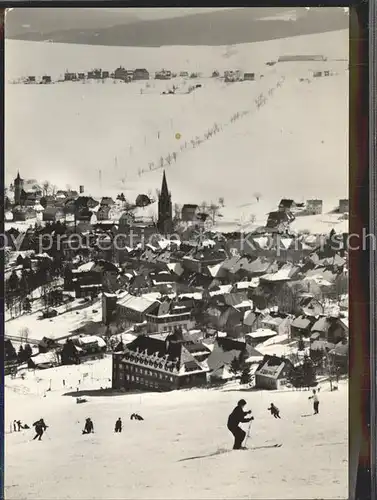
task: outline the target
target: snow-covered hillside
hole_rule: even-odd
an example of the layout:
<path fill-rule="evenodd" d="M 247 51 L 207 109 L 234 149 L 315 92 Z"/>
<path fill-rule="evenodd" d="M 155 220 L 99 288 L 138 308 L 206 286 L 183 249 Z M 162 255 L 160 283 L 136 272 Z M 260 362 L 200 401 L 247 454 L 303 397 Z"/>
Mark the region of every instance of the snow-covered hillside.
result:
<path fill-rule="evenodd" d="M 260 498 L 294 499 L 299 498 L 344 498 L 348 497 L 347 384 L 341 383 L 337 392 L 329 392 L 328 386 L 323 386 L 320 395 L 320 415 L 313 416 L 308 392 L 239 392 L 235 390 L 194 390 L 160 394 L 135 394 L 110 397 L 103 395 L 89 397 L 88 403 L 77 405 L 73 397 L 51 392 L 44 398 L 35 394 L 21 395 L 11 388 L 6 388 L 6 423 L 17 417 L 30 424 L 43 416 L 49 428 L 42 442 L 32 441 L 32 430 L 6 434 L 6 498 L 96 499 L 119 498 L 139 499 Z M 231 451 L 214 456 L 217 451 L 231 449 L 232 437 L 226 427 L 227 416 L 242 395 L 255 415 L 248 446 L 256 449 L 248 451 Z M 96 434 L 86 436 L 80 435 L 87 416 L 93 419 Z M 272 400 L 280 409 L 282 420 L 276 420 L 266 411 Z M 118 435 L 113 432 L 115 420 L 122 416 L 125 431 Z M 144 417 L 144 422 L 130 421 L 129 417 L 135 411 Z M 274 443 L 282 443 L 282 448 L 271 448 Z"/>
<path fill-rule="evenodd" d="M 200 71 L 203 78 L 188 80 L 135 82 L 128 85 L 64 83 L 51 85 L 6 85 L 6 178 L 11 181 L 19 169 L 24 177 L 45 178 L 62 187 L 83 184 L 93 195 L 123 192 L 132 200 L 141 192 L 154 192 L 161 184 L 161 169 L 154 170 L 169 154 L 176 153 L 176 158 L 166 170 L 174 204 L 216 202 L 220 196 L 224 198 L 230 217 L 242 218 L 244 212 L 263 218 L 283 196 L 304 200 L 308 198 L 322 198 L 333 208 L 339 198 L 347 197 L 348 171 L 348 74 L 347 70 L 348 32 L 338 32 L 230 47 L 165 47 L 154 49 L 92 47 L 8 41 L 7 77 L 36 74 L 77 71 L 84 62 L 89 67 L 115 68 L 119 63 L 129 67 L 146 67 L 151 71 L 166 67 L 173 70 Z M 222 71 L 228 68 L 256 72 L 256 81 L 230 84 L 209 77 L 214 69 Z M 283 54 L 322 54 L 330 60 L 323 62 L 281 63 L 269 68 L 265 63 Z M 252 203 L 255 191 L 262 194 L 263 203 L 243 210 L 239 205 Z M 202 138 L 216 125 L 220 130 L 193 148 L 191 142 Z M 338 74 L 320 78 L 311 78 L 314 70 L 328 70 Z M 173 87 L 178 87 L 176 95 L 160 95 L 163 91 Z M 189 94 L 183 93 L 194 83 L 202 86 Z M 266 103 L 257 110 L 256 101 L 263 94 Z M 299 82 L 300 78 L 309 78 L 311 83 Z M 23 137 L 23 148 L 19 147 L 19 136 Z M 236 113 L 241 113 L 238 120 L 231 120 Z M 281 88 L 276 84 L 284 78 Z"/>

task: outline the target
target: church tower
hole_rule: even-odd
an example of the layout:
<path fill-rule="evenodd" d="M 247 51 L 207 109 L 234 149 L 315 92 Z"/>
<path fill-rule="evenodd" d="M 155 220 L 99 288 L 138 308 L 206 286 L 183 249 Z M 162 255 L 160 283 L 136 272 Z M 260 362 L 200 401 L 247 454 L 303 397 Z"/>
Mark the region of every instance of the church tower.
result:
<path fill-rule="evenodd" d="M 24 181 L 20 176 L 19 171 L 16 178 L 14 181 L 14 199 L 15 205 L 20 205 L 21 203 L 22 193 L 24 185 Z"/>
<path fill-rule="evenodd" d="M 158 221 L 157 225 L 158 231 L 162 234 L 166 234 L 171 233 L 173 229 L 172 214 L 172 209 L 171 194 L 168 189 L 165 172 L 164 170 L 163 175 L 161 191 L 159 196 L 158 205 Z"/>

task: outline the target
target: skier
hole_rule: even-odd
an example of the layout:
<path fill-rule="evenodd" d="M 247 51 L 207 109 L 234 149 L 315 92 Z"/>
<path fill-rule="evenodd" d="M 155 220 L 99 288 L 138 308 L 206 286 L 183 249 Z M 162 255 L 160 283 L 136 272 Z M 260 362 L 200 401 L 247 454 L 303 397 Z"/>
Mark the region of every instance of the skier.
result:
<path fill-rule="evenodd" d="M 87 418 L 86 421 L 84 429 L 82 432 L 82 434 L 87 434 L 94 433 L 94 428 L 92 420 L 89 418 Z"/>
<path fill-rule="evenodd" d="M 38 438 L 38 440 L 41 440 L 42 437 L 44 432 L 47 428 L 48 427 L 45 423 L 42 417 L 40 420 L 39 420 L 32 424 L 35 428 L 36 434 L 34 438 L 32 439 L 34 440 Z"/>
<path fill-rule="evenodd" d="M 122 422 L 121 418 L 118 418 L 117 422 L 116 420 L 115 429 L 115 433 L 121 433 L 122 431 Z"/>
<path fill-rule="evenodd" d="M 319 401 L 318 396 L 315 389 L 314 391 L 313 389 L 313 395 L 308 398 L 313 400 L 313 404 L 314 414 L 319 414 Z"/>
<path fill-rule="evenodd" d="M 15 419 L 13 422 L 13 431 L 16 432 L 17 432 L 17 422 Z"/>
<path fill-rule="evenodd" d="M 145 420 L 142 418 L 144 417 L 142 417 L 138 414 L 137 413 L 133 413 L 130 418 L 131 420 L 135 420 L 133 419 L 141 421 Z"/>
<path fill-rule="evenodd" d="M 245 449 L 242 447 L 242 443 L 246 436 L 245 431 L 239 427 L 239 423 L 245 423 L 254 420 L 254 417 L 246 418 L 246 415 L 251 414 L 251 410 L 244 412 L 243 409 L 247 402 L 243 399 L 241 399 L 228 418 L 227 428 L 233 435 L 235 439 L 233 449 Z"/>
<path fill-rule="evenodd" d="M 272 402 L 269 409 L 268 407 L 268 411 L 270 411 L 272 416 L 274 416 L 274 418 L 281 418 L 280 415 L 280 411 Z"/>
<path fill-rule="evenodd" d="M 21 429 L 24 429 L 24 426 L 23 426 L 21 421 L 19 420 L 17 421 L 16 422 L 18 427 L 18 431 L 21 431 Z"/>

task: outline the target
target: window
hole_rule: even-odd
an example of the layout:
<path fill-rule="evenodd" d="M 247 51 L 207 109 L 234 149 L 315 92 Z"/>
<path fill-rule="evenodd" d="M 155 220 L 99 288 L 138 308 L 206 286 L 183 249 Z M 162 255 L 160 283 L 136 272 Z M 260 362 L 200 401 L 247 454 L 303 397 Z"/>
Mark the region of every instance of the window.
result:
<path fill-rule="evenodd" d="M 136 376 L 136 382 L 139 382 L 139 378 L 140 377 Z"/>
<path fill-rule="evenodd" d="M 173 382 L 173 377 L 170 376 L 170 381 Z"/>
<path fill-rule="evenodd" d="M 128 375 L 126 375 L 126 380 L 129 381 L 130 380 L 130 376 Z"/>
<path fill-rule="evenodd" d="M 131 379 L 132 382 L 133 380 L 134 382 L 135 378 L 132 374 Z"/>

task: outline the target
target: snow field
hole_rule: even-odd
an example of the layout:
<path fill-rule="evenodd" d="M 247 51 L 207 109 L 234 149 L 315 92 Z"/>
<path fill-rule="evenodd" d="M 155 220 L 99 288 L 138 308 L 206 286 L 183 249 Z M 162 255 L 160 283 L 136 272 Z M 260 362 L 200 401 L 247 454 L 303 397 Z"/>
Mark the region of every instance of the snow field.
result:
<path fill-rule="evenodd" d="M 32 421 L 43 416 L 50 427 L 42 442 L 29 442 L 33 431 L 9 434 L 6 439 L 6 497 L 10 499 L 27 498 L 76 499 L 135 498 L 139 499 L 248 498 L 347 498 L 347 414 L 347 383 L 341 383 L 339 391 L 330 393 L 325 386 L 320 394 L 320 414 L 316 416 L 300 417 L 313 413 L 308 391 L 240 393 L 236 390 L 193 390 L 168 393 L 97 397 L 92 397 L 88 403 L 77 405 L 74 398 L 52 395 L 34 402 L 25 416 L 20 405 L 18 417 Z M 255 417 L 248 446 L 259 448 L 252 451 L 231 452 L 216 456 L 185 460 L 192 457 L 204 456 L 232 446 L 232 437 L 226 428 L 226 418 L 241 396 L 245 398 Z M 88 415 L 94 420 L 95 435 L 81 436 L 84 420 Z M 266 411 L 272 400 L 280 409 L 282 420 L 276 420 Z M 119 436 L 112 432 L 117 417 L 122 417 L 125 431 Z M 130 422 L 129 415 L 136 411 L 146 418 L 144 422 Z M 280 449 L 262 448 L 280 442 L 284 444 Z"/>
<path fill-rule="evenodd" d="M 330 199 L 331 205 L 347 195 L 347 152 L 348 88 L 346 62 L 332 61 L 296 64 L 282 63 L 270 68 L 264 63 L 287 53 L 322 53 L 328 57 L 347 58 L 348 43 L 345 31 L 331 33 L 234 47 L 228 59 L 226 47 L 206 48 L 164 48 L 158 49 L 94 48 L 99 66 L 103 49 L 107 55 L 107 65 L 122 52 L 130 67 L 137 56 L 139 64 L 151 68 L 152 53 L 157 69 L 168 64 L 174 70 L 174 58 L 166 59 L 166 54 L 177 53 L 179 64 L 198 60 L 198 65 L 190 65 L 190 71 L 202 70 L 206 75 L 217 69 L 238 68 L 264 74 L 264 78 L 256 81 L 232 84 L 209 78 L 190 80 L 135 82 L 128 84 L 59 84 L 48 86 L 7 85 L 7 175 L 14 176 L 18 167 L 25 177 L 31 176 L 44 179 L 49 168 L 52 182 L 60 186 L 84 184 L 89 193 L 115 195 L 121 190 L 132 200 L 140 192 L 154 192 L 161 185 L 161 169 L 138 176 L 140 168 L 148 171 L 150 162 L 157 166 L 159 161 L 175 151 L 178 159 L 166 170 L 174 204 L 216 201 L 224 196 L 230 219 L 241 218 L 239 205 L 252 202 L 254 192 L 259 191 L 270 211 L 281 197 Z M 21 63 L 17 56 L 32 50 L 36 54 L 59 53 L 63 58 L 59 62 L 74 60 L 71 47 L 58 44 L 27 44 L 13 45 L 15 58 L 8 62 L 10 73 Z M 308 76 L 311 70 L 332 67 L 339 75 L 315 79 L 309 84 L 299 82 L 299 78 Z M 190 94 L 161 96 L 161 91 L 172 87 L 173 82 L 183 88 L 200 83 L 203 87 Z M 192 149 L 189 141 L 204 135 L 216 122 L 223 129 L 209 140 Z M 267 99 L 266 105 L 255 111 L 255 98 L 262 93 Z M 233 114 L 248 109 L 249 114 L 226 126 Z M 25 148 L 20 149 L 14 139 L 16 130 L 24 136 Z M 282 75 L 286 79 L 282 87 L 267 95 Z M 80 51 L 86 51 L 90 60 L 91 47 L 74 47 Z M 102 171 L 102 187 L 99 180 L 99 170 Z M 178 141 L 175 137 L 176 131 L 182 135 Z"/>

